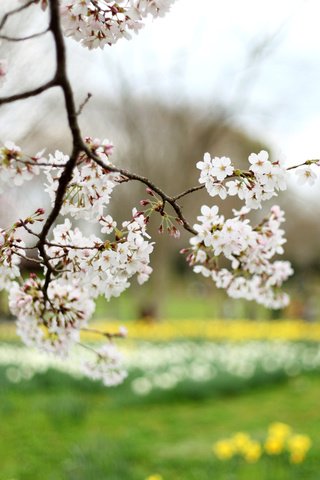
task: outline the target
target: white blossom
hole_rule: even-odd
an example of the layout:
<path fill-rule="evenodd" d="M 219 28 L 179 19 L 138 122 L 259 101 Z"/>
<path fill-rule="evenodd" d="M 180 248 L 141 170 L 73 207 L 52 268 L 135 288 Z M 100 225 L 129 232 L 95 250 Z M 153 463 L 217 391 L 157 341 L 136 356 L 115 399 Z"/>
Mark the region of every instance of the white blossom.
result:
<path fill-rule="evenodd" d="M 33 157 L 29 157 L 24 154 L 19 146 L 8 140 L 0 150 L 0 181 L 4 184 L 20 186 L 26 181 L 32 180 L 34 176 L 39 174 L 40 170 L 36 162 L 40 160 L 39 154 Z"/>
<path fill-rule="evenodd" d="M 149 15 L 154 17 L 163 16 L 170 8 L 175 0 L 123 0 L 116 2 L 112 0 L 99 0 L 95 1 L 87 0 L 61 0 L 60 7 L 61 17 L 65 35 L 73 38 L 84 46 L 90 49 L 103 48 L 107 45 L 115 44 L 121 38 L 131 39 L 131 31 L 136 33 L 142 28 L 144 19 Z"/>
<path fill-rule="evenodd" d="M 225 199 L 228 195 L 233 196 L 238 196 L 240 200 L 244 200 L 247 208 L 254 209 L 261 208 L 261 203 L 277 195 L 277 191 L 286 189 L 288 173 L 286 169 L 281 165 L 279 161 L 273 162 L 269 161 L 269 156 L 267 152 L 263 150 L 257 154 L 253 153 L 249 155 L 249 159 L 250 166 L 248 172 L 243 172 L 235 169 L 228 157 L 215 157 L 212 160 L 209 153 L 205 153 L 203 161 L 197 163 L 197 168 L 201 170 L 199 181 L 200 184 L 204 184 L 209 195 L 213 197 L 219 195 L 221 199 Z M 224 181 L 233 176 L 236 177 L 232 180 Z"/>
<path fill-rule="evenodd" d="M 218 207 L 212 207 L 202 206 L 201 211 L 202 215 L 197 218 L 201 223 L 193 225 L 197 235 L 190 239 L 192 253 L 188 255 L 188 260 L 195 273 L 199 273 L 206 277 L 211 277 L 218 288 L 224 288 L 232 298 L 244 298 L 248 300 L 254 300 L 270 308 L 282 308 L 288 304 L 289 297 L 278 290 L 282 284 L 293 272 L 289 262 L 278 260 L 272 263 L 271 260 L 275 255 L 283 253 L 283 245 L 286 241 L 284 237 L 284 231 L 279 227 L 284 221 L 284 214 L 278 206 L 272 207 L 269 216 L 257 229 L 253 229 L 245 215 L 251 210 L 244 206 L 239 212 L 234 211 L 235 217 L 225 220 L 223 216 L 218 216 Z M 217 266 L 217 259 L 223 255 L 230 263 L 230 270 L 224 268 L 219 270 Z"/>
<path fill-rule="evenodd" d="M 78 160 L 77 165 L 74 169 L 72 179 L 67 188 L 61 211 L 61 215 L 70 215 L 76 218 L 82 218 L 88 221 L 96 221 L 103 217 L 106 206 L 109 204 L 112 192 L 116 185 L 119 178 L 118 174 L 106 170 L 85 155 L 81 155 Z M 46 189 L 51 199 L 52 204 L 54 204 L 59 183 L 63 170 L 60 166 L 65 165 L 70 158 L 57 150 L 54 155 L 49 155 L 48 166 L 46 169 L 47 182 Z M 101 141 L 97 139 L 86 138 L 86 142 L 92 150 L 106 165 L 111 165 L 108 156 L 112 151 L 112 144 L 107 140 Z"/>
<path fill-rule="evenodd" d="M 306 165 L 306 166 L 299 167 L 295 172 L 298 177 L 298 183 L 302 185 L 305 184 L 309 184 L 307 185 L 313 186 L 317 178 L 317 175 L 310 165 Z"/>
<path fill-rule="evenodd" d="M 85 327 L 94 310 L 94 303 L 89 297 L 86 289 L 80 287 L 76 281 L 66 283 L 63 279 L 56 279 L 49 283 L 45 299 L 43 289 L 44 281 L 33 275 L 21 285 L 16 282 L 12 282 L 9 298 L 9 306 L 12 313 L 17 316 L 17 332 L 25 344 L 63 357 L 67 356 L 72 346 L 79 341 L 81 328 Z"/>
<path fill-rule="evenodd" d="M 112 343 L 104 345 L 96 351 L 96 358 L 92 361 L 86 361 L 83 366 L 83 373 L 95 380 L 101 380 L 105 386 L 115 386 L 123 382 L 123 381 L 127 376 L 127 372 L 123 365 L 123 356 L 116 346 Z"/>

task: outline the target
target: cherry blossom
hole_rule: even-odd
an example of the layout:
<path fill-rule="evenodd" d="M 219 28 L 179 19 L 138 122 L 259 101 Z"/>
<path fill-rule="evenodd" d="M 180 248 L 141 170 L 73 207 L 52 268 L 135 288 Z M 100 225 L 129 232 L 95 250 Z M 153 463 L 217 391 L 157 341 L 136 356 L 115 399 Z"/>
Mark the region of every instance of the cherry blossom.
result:
<path fill-rule="evenodd" d="M 32 274 L 31 277 L 21 284 L 13 282 L 10 290 L 9 301 L 9 306 L 12 313 L 17 316 L 17 331 L 26 345 L 36 347 L 42 350 L 66 357 L 72 345 L 79 341 L 81 327 L 85 327 L 94 309 L 94 302 L 88 297 L 86 289 L 79 287 L 76 281 L 67 283 L 62 279 L 56 279 L 51 282 L 45 296 L 43 292 L 43 280 Z"/>
<path fill-rule="evenodd" d="M 46 254 L 52 259 L 51 264 L 61 275 L 67 281 L 75 278 L 78 284 L 86 288 L 92 298 L 103 295 L 108 299 L 119 296 L 124 290 L 130 286 L 130 278 L 137 274 L 137 280 L 141 284 L 148 280 L 152 270 L 149 264 L 151 254 L 153 250 L 153 244 L 148 241 L 144 216 L 133 210 L 133 219 L 122 223 L 122 230 L 117 232 L 118 239 L 103 240 L 93 235 L 86 239 L 78 228 L 73 229 L 70 220 L 66 219 L 64 223 L 56 226 L 53 232 L 53 242 L 46 250 Z M 109 222 L 114 223 L 110 215 Z"/>
<path fill-rule="evenodd" d="M 289 297 L 279 290 L 282 284 L 293 272 L 289 262 L 278 260 L 272 263 L 271 259 L 277 254 L 283 254 L 284 232 L 280 227 L 284 220 L 284 215 L 278 206 L 272 207 L 269 215 L 261 224 L 254 228 L 250 225 L 250 221 L 244 217 L 250 212 L 246 207 L 238 212 L 234 211 L 234 218 L 224 220 L 224 216 L 218 216 L 218 210 L 216 206 L 212 207 L 202 206 L 201 211 L 202 215 L 197 218 L 202 223 L 194 225 L 197 236 L 190 238 L 191 250 L 187 250 L 187 259 L 194 271 L 212 279 L 218 288 L 224 288 L 232 298 L 244 298 L 248 300 L 254 300 L 270 308 L 282 308 L 288 304 Z M 230 263 L 230 270 L 225 268 L 219 269 L 219 256 L 225 257 Z"/>
<path fill-rule="evenodd" d="M 198 162 L 196 166 L 201 170 L 199 181 L 200 184 L 204 184 L 209 195 L 213 197 L 218 195 L 221 199 L 225 199 L 228 195 L 233 196 L 237 195 L 240 200 L 244 200 L 247 207 L 251 209 L 256 209 L 261 208 L 261 203 L 277 195 L 277 191 L 284 190 L 287 188 L 287 182 L 288 172 L 278 161 L 274 162 L 270 162 L 268 152 L 262 151 L 257 154 L 253 153 L 248 158 L 250 166 L 248 171 L 236 170 L 228 157 L 215 157 L 211 159 L 209 153 L 206 153 L 202 162 Z"/>
<path fill-rule="evenodd" d="M 311 186 L 314 185 L 315 182 L 317 178 L 317 175 L 310 165 L 306 165 L 299 168 L 295 172 L 298 177 L 298 183 L 302 185 L 307 184 Z"/>
<path fill-rule="evenodd" d="M 86 361 L 83 365 L 83 372 L 91 378 L 95 380 L 102 380 L 103 384 L 107 386 L 115 386 L 123 382 L 123 381 L 127 376 L 127 372 L 123 365 L 123 356 L 114 343 L 107 343 L 95 352 L 96 354 L 92 361 Z"/>
<path fill-rule="evenodd" d="M 0 179 L 2 184 L 7 184 L 11 185 L 12 183 L 17 186 L 21 186 L 26 181 L 32 180 L 34 176 L 39 174 L 40 170 L 37 164 L 41 159 L 41 151 L 33 157 L 26 156 L 17 145 L 10 141 L 7 141 L 1 149 L 0 147 Z"/>
<path fill-rule="evenodd" d="M 96 221 L 103 216 L 105 207 L 109 204 L 112 192 L 120 178 L 118 174 L 108 171 L 106 166 L 110 165 L 109 156 L 112 153 L 113 145 L 107 140 L 102 141 L 88 137 L 85 141 L 90 148 L 106 165 L 105 169 L 92 160 L 86 154 L 82 154 L 77 160 L 77 164 L 73 171 L 73 176 L 66 193 L 61 211 L 62 216 L 70 214 L 76 218 L 82 218 L 89 221 Z M 45 171 L 47 179 L 46 189 L 51 199 L 53 205 L 55 201 L 56 193 L 63 170 L 61 167 L 65 166 L 69 160 L 69 156 L 63 154 L 62 152 L 56 151 L 54 155 L 49 155 L 48 166 Z"/>
<path fill-rule="evenodd" d="M 170 8 L 175 0 L 122 0 L 117 2 L 108 0 L 99 0 L 95 1 L 87 0 L 61 0 L 61 16 L 65 35 L 71 37 L 89 49 L 101 48 L 102 49 L 107 45 L 111 45 L 117 42 L 121 38 L 131 39 L 131 31 L 137 33 L 143 26 L 143 20 L 149 15 L 154 17 L 163 16 Z"/>
<path fill-rule="evenodd" d="M 20 276 L 20 271 L 19 267 L 21 260 L 21 256 L 24 256 L 24 250 L 25 244 L 17 237 L 15 229 L 7 231 L 0 229 L 0 291 L 4 289 L 7 290 L 11 289 L 11 284 L 13 280 Z"/>

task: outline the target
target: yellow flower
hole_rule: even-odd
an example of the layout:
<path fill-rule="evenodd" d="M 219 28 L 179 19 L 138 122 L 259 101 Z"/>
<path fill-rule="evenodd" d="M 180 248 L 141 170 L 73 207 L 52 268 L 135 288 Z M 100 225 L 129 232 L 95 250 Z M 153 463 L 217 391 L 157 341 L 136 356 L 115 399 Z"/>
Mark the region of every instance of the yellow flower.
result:
<path fill-rule="evenodd" d="M 290 456 L 290 462 L 294 464 L 302 463 L 303 462 L 305 458 L 305 454 L 304 454 L 300 452 L 292 452 Z"/>
<path fill-rule="evenodd" d="M 223 439 L 225 440 L 220 440 L 214 443 L 212 447 L 214 454 L 221 460 L 226 460 L 232 458 L 232 457 L 234 453 L 234 447 L 232 441 L 228 439 Z"/>
<path fill-rule="evenodd" d="M 285 439 L 290 435 L 292 430 L 290 426 L 284 423 L 280 422 L 275 422 L 269 425 L 268 432 L 271 437 L 279 437 L 283 439 Z"/>
<path fill-rule="evenodd" d="M 264 446 L 264 448 L 267 454 L 272 455 L 277 455 L 281 453 L 283 451 L 284 447 L 284 440 L 282 437 L 274 436 L 268 436 L 266 440 Z"/>
<path fill-rule="evenodd" d="M 311 438 L 306 435 L 294 435 L 288 439 L 288 448 L 290 452 L 295 453 L 300 453 L 304 455 L 310 448 L 311 446 Z"/>
<path fill-rule="evenodd" d="M 144 480 L 163 480 L 163 477 L 159 474 L 153 474 L 149 476 Z"/>
<path fill-rule="evenodd" d="M 235 451 L 239 452 L 240 453 L 244 452 L 246 449 L 247 444 L 251 442 L 251 439 L 249 435 L 243 432 L 237 432 L 231 439 L 231 440 L 234 446 Z"/>
<path fill-rule="evenodd" d="M 261 456 L 262 451 L 260 443 L 256 441 L 252 441 L 248 443 L 247 443 L 244 450 L 244 456 L 245 460 L 249 463 L 253 463 L 257 461 Z"/>

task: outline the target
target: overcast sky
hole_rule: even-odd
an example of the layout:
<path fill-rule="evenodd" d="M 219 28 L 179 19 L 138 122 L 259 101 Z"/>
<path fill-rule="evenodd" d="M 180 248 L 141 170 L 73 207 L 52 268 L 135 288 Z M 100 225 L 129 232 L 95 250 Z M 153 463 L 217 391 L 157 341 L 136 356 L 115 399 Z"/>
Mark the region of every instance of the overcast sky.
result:
<path fill-rule="evenodd" d="M 214 111 L 218 104 L 226 105 L 230 111 L 236 111 L 235 122 L 269 142 L 276 152 L 292 162 L 320 156 L 319 134 L 320 130 L 320 0 L 269 0 L 265 2 L 254 0 L 176 0 L 170 12 L 163 18 L 152 21 L 130 41 L 122 40 L 112 47 L 108 47 L 101 51 L 89 52 L 72 40 L 68 40 L 69 58 L 74 67 L 70 71 L 75 89 L 82 88 L 93 93 L 100 89 L 112 95 L 117 91 L 117 69 L 123 71 L 127 81 L 140 95 L 155 95 L 165 101 L 202 103 Z M 49 38 L 39 40 L 29 44 L 34 59 L 43 58 L 36 48 L 53 48 Z M 17 66 L 14 58 L 9 58 L 9 69 L 25 82 L 29 76 L 19 73 L 20 62 Z M 41 75 L 42 62 L 32 61 L 32 76 Z M 10 76 L 3 90 L 4 95 L 10 92 Z M 6 45 L 2 43 L 1 56 L 6 56 Z M 26 68 L 30 69 L 30 59 L 25 56 Z M 0 0 L 5 5 L 10 5 L 10 0 Z M 29 28 L 36 28 L 34 21 Z M 261 46 L 266 47 L 261 55 Z"/>
<path fill-rule="evenodd" d="M 217 100 L 238 111 L 236 121 L 271 142 L 277 152 L 292 161 L 320 157 L 320 32 L 319 28 L 320 0 L 269 0 L 265 2 L 253 0 L 200 0 L 177 0 L 171 11 L 165 18 L 152 21 L 130 42 L 120 41 L 117 45 L 102 52 L 95 52 L 90 62 L 100 64 L 99 85 L 109 89 L 110 70 L 116 64 L 123 70 L 133 86 L 140 93 L 161 95 L 165 101 L 182 100 L 186 97 L 192 101 L 204 103 L 215 108 Z M 254 56 L 255 49 L 263 45 L 267 47 L 262 55 Z"/>

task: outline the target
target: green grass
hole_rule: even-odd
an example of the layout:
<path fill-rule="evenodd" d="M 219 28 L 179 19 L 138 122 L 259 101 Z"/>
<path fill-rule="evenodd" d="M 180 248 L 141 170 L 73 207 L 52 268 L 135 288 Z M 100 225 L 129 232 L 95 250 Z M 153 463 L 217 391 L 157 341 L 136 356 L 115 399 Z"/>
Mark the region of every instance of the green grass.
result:
<path fill-rule="evenodd" d="M 216 319 L 225 318 L 272 319 L 275 315 L 282 317 L 282 312 L 272 311 L 251 302 L 247 302 L 242 300 L 231 300 L 227 298 L 224 292 L 213 290 L 211 294 L 194 293 L 186 288 L 180 290 L 175 287 L 171 291 L 166 293 L 160 302 L 152 299 L 148 301 L 148 293 L 146 290 L 143 294 L 138 294 L 133 290 L 127 290 L 118 298 L 112 298 L 109 302 L 100 296 L 96 303 L 96 310 L 94 316 L 95 319 L 116 319 L 122 321 L 135 320 L 140 317 L 141 310 L 141 306 L 146 304 L 151 307 L 155 307 L 155 313 L 159 318 L 174 319 Z"/>
<path fill-rule="evenodd" d="M 189 396 L 160 403 L 141 401 L 131 402 L 128 388 L 123 387 L 119 390 L 110 390 L 88 381 L 78 381 L 56 372 L 39 375 L 30 381 L 14 385 L 7 382 L 2 371 L 2 392 L 0 405 L 1 431 L 0 457 L 1 461 L 0 480 L 143 480 L 152 473 L 160 473 L 164 480 L 290 480 L 294 479 L 319 480 L 320 441 L 319 390 L 320 381 L 317 375 L 301 376 L 278 384 L 257 387 L 238 394 L 235 392 L 213 398 L 209 395 L 200 401 L 193 401 Z M 304 464 L 293 466 L 284 458 L 264 458 L 256 464 L 249 465 L 241 461 L 220 462 L 213 457 L 210 447 L 214 441 L 242 429 L 259 439 L 263 436 L 269 423 L 280 420 L 289 423 L 295 431 L 311 435 L 313 446 Z"/>

